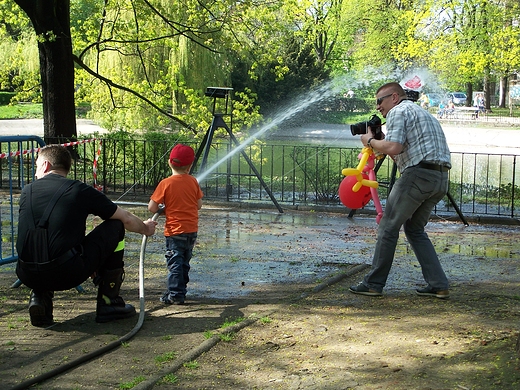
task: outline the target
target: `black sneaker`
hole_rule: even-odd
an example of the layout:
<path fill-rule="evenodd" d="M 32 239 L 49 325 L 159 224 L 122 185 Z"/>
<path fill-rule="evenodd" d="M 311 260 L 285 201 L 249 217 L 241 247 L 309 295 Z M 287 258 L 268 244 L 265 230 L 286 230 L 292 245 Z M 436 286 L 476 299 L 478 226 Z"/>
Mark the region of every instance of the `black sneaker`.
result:
<path fill-rule="evenodd" d="M 353 293 L 358 294 L 369 296 L 382 296 L 382 293 L 375 290 L 369 288 L 364 285 L 365 284 L 360 283 L 359 285 L 355 286 L 350 286 L 349 291 Z"/>
<path fill-rule="evenodd" d="M 420 289 L 416 289 L 416 291 L 417 295 L 422 296 L 428 296 L 435 297 L 441 299 L 447 299 L 450 297 L 449 290 L 436 290 L 428 286 L 428 287 Z"/>

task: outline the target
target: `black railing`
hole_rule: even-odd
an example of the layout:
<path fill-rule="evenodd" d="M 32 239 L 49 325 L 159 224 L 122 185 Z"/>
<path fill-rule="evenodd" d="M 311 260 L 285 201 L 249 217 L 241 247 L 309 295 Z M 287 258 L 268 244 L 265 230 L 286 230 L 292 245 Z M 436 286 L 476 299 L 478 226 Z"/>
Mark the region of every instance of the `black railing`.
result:
<path fill-rule="evenodd" d="M 307 206 L 342 207 L 338 194 L 339 185 L 344 178 L 341 173 L 343 168 L 358 166 L 360 149 L 301 145 L 303 146 L 253 143 L 244 147 L 243 151 L 251 161 L 280 206 Z M 113 199 L 122 201 L 147 200 L 160 180 L 170 175 L 167 159 L 172 146 L 165 141 L 121 140 L 97 139 L 71 146 L 75 158 L 70 177 L 98 186 Z M 467 215 L 500 216 L 517 219 L 520 213 L 520 192 L 518 185 L 520 178 L 517 168 L 517 156 L 473 153 L 452 153 L 453 168 L 450 172 L 450 194 L 463 213 Z M 197 165 L 193 169 L 193 175 L 201 179 L 201 186 L 207 200 L 218 200 L 234 202 L 271 202 L 270 198 L 241 152 L 225 158 L 234 147 L 226 142 L 212 144 L 206 166 L 210 171 L 200 172 Z M 19 188 L 25 182 L 32 180 L 33 153 L 22 154 L 10 158 L 10 164 L 26 166 L 23 170 L 24 178 L 12 177 L 17 175 L 8 172 L 7 158 L 0 161 L 1 189 L 7 189 L 7 177 Z M 392 161 L 385 158 L 376 174 L 380 185 L 378 193 L 383 205 L 388 193 L 387 184 L 392 178 Z M 453 205 L 447 197 L 435 208 L 438 214 L 456 214 Z M 371 202 L 365 208 L 370 211 L 373 207 Z M 7 147 L 5 143 L 0 143 L 2 151 Z M 93 171 L 97 165 L 97 176 Z"/>

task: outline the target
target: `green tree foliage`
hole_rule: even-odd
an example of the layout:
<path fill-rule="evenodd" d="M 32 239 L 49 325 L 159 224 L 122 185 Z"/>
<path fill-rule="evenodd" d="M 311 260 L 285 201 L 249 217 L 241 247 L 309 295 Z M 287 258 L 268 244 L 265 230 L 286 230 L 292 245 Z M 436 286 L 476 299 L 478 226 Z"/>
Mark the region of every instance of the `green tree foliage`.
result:
<path fill-rule="evenodd" d="M 329 79 L 335 65 L 341 62 L 341 54 L 337 54 L 343 46 L 337 44 L 341 36 L 341 10 L 343 1 L 314 1 L 257 2 L 241 16 L 241 24 L 234 28 L 233 55 L 231 61 L 233 65 L 232 76 L 232 84 L 239 89 L 245 87 L 249 88 L 256 94 L 263 113 L 268 113 L 304 94 L 311 88 L 322 84 Z"/>
<path fill-rule="evenodd" d="M 518 2 L 513 0 L 288 0 L 281 2 L 216 0 L 172 2 L 165 0 L 118 0 L 111 2 L 96 0 L 70 0 L 70 26 L 76 65 L 75 86 L 76 101 L 92 105 L 90 116 L 107 128 L 121 131 L 162 129 L 196 137 L 204 133 L 212 118 L 212 101 L 203 95 L 207 86 L 233 87 L 233 123 L 243 131 L 261 120 L 260 112 L 267 113 L 289 100 L 332 77 L 345 76 L 345 89 L 355 84 L 357 97 L 372 96 L 375 89 L 385 81 L 399 79 L 404 73 L 417 69 L 427 69 L 439 80 L 440 88 L 459 89 L 481 88 L 518 71 L 520 58 L 519 22 L 520 16 Z M 36 41 L 27 18 L 11 1 L 0 0 L 0 34 L 5 38 L 0 45 L 0 88 L 25 92 L 23 99 L 38 99 L 37 58 L 34 46 Z"/>
<path fill-rule="evenodd" d="M 84 40 L 84 44 L 76 52 L 76 61 L 89 71 L 76 77 L 81 81 L 78 95 L 84 100 L 92 104 L 92 116 L 109 129 L 142 130 L 167 127 L 176 123 L 193 131 L 197 127 L 179 119 L 179 108 L 184 101 L 179 92 L 179 85 L 184 84 L 183 79 L 187 79 L 195 86 L 204 84 L 203 78 L 196 75 L 207 75 L 207 73 L 193 71 L 197 69 L 205 69 L 201 64 L 204 52 L 199 50 L 212 35 L 215 28 L 211 26 L 205 26 L 206 20 L 201 20 L 209 14 L 201 12 L 201 18 L 187 17 L 186 24 L 176 18 L 180 15 L 191 15 L 195 6 L 193 2 L 174 3 L 170 2 L 160 2 L 154 5 L 147 1 L 121 1 L 110 3 L 97 2 L 97 7 L 91 7 L 96 16 L 92 18 L 92 12 L 78 12 L 96 21 L 97 25 L 93 26 L 78 19 L 78 35 Z M 192 72 L 185 72 L 187 62 L 192 68 Z M 205 65 L 210 69 L 216 69 L 210 62 Z M 91 31 L 96 31 L 96 36 L 92 35 Z"/>
<path fill-rule="evenodd" d="M 352 69 L 358 70 L 368 66 L 383 66 L 396 60 L 396 52 L 400 42 L 405 38 L 404 33 L 406 29 L 399 17 L 401 12 L 400 8 L 404 8 L 405 1 L 398 8 L 398 4 L 391 1 L 375 0 L 370 0 L 366 1 L 356 0 L 346 4 L 343 11 L 345 18 L 344 23 L 354 38 L 350 52 Z"/>
<path fill-rule="evenodd" d="M 442 89 L 462 89 L 481 88 L 491 81 L 496 81 L 501 77 L 506 77 L 518 71 L 518 63 L 517 48 L 520 43 L 518 39 L 519 21 L 518 3 L 513 1 L 469 0 L 415 1 L 358 0 L 344 4 L 344 20 L 349 29 L 353 44 L 349 54 L 348 62 L 350 69 L 361 71 L 371 67 L 377 69 L 381 78 L 398 77 L 396 71 L 403 71 L 421 68 L 427 69 L 438 81 L 438 87 Z"/>
<path fill-rule="evenodd" d="M 252 87 L 259 97 L 258 102 L 264 113 L 274 111 L 281 104 L 286 103 L 306 92 L 312 87 L 320 84 L 324 81 L 328 79 L 328 70 L 321 66 L 317 60 L 310 45 L 303 47 L 293 39 L 292 44 L 283 48 L 287 51 L 282 55 L 283 63 L 275 60 L 260 69 L 257 73 L 257 77 L 246 81 L 243 88 Z M 233 79 L 233 85 L 240 85 L 238 80 Z"/>
<path fill-rule="evenodd" d="M 152 5 L 145 0 L 140 8 L 133 2 L 131 10 L 126 2 L 110 4 L 99 10 L 99 35 L 96 40 L 102 44 L 87 45 L 77 59 L 116 85 L 124 85 L 139 95 L 115 89 L 106 81 L 97 79 L 92 75 L 81 77 L 80 97 L 93 103 L 93 114 L 107 128 L 144 129 L 175 126 L 170 117 L 159 115 L 151 106 L 142 104 L 142 96 L 152 101 L 164 112 L 171 113 L 197 135 L 205 128 L 212 115 L 207 115 L 210 103 L 202 97 L 206 86 L 232 86 L 235 90 L 234 99 L 238 99 L 233 108 L 234 123 L 249 127 L 259 119 L 258 110 L 252 103 L 258 95 L 260 103 L 276 103 L 290 95 L 294 95 L 324 80 L 327 75 L 324 63 L 315 53 L 326 51 L 305 41 L 302 34 L 296 35 L 293 16 L 295 3 L 285 7 L 267 2 L 206 2 L 202 8 L 197 0 L 180 3 L 164 2 Z M 82 38 L 89 35 L 85 32 L 81 32 Z M 111 92 L 102 87 L 104 83 Z M 286 11 L 280 16 L 279 10 Z"/>
<path fill-rule="evenodd" d="M 0 90 L 6 91 L 17 92 L 15 100 L 22 101 L 41 101 L 39 74 L 38 52 L 36 38 L 27 18 L 21 10 L 14 2 L 6 0 L 0 0 Z"/>

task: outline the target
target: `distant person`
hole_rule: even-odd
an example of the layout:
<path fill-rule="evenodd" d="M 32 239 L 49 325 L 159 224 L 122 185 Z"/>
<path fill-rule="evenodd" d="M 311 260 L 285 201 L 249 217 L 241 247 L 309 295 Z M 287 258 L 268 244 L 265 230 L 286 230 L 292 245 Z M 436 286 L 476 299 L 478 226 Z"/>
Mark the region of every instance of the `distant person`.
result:
<path fill-rule="evenodd" d="M 486 113 L 485 102 L 483 94 L 479 93 L 477 96 L 477 103 L 478 113 Z"/>
<path fill-rule="evenodd" d="M 405 228 L 404 232 L 420 264 L 427 286 L 416 290 L 417 295 L 435 297 L 444 299 L 449 297 L 449 284 L 434 247 L 424 229 L 436 204 L 446 195 L 448 186 L 448 172 L 451 167 L 450 152 L 440 123 L 427 111 L 408 100 L 405 91 L 398 83 L 389 83 L 380 87 L 376 93 L 376 108 L 386 120 L 386 135 L 381 139 L 375 139 L 372 128 L 365 134 L 361 135 L 361 141 L 365 147 L 369 147 L 389 156 L 394 160 L 401 175 L 392 188 L 388 196 L 384 213 L 378 227 L 377 240 L 370 271 L 359 285 L 349 287 L 352 293 L 373 296 L 382 295 L 394 258 L 401 227 Z"/>
<path fill-rule="evenodd" d="M 450 99 L 447 105 L 445 112 L 445 116 L 447 117 L 454 114 L 455 109 L 455 105 L 453 101 L 453 100 Z"/>
<path fill-rule="evenodd" d="M 428 109 L 429 107 L 429 100 L 428 96 L 424 93 L 422 93 L 419 99 L 420 106 L 425 109 Z"/>
<path fill-rule="evenodd" d="M 194 151 L 189 145 L 177 144 L 171 151 L 168 163 L 171 169 L 172 175 L 160 182 L 152 195 L 148 205 L 149 212 L 155 213 L 160 209 L 160 205 L 164 205 L 166 219 L 164 231 L 166 242 L 166 248 L 165 257 L 168 270 L 167 285 L 166 291 L 159 300 L 165 304 L 175 304 L 180 305 L 184 304 L 189 280 L 190 262 L 198 231 L 198 212 L 201 208 L 203 195 L 197 180 L 189 174 L 195 157 Z"/>
<path fill-rule="evenodd" d="M 446 108 L 445 104 L 441 101 L 439 104 L 438 108 L 437 115 L 439 119 L 443 119 L 443 118 L 445 114 Z"/>
<path fill-rule="evenodd" d="M 352 112 L 356 110 L 357 106 L 357 101 L 358 100 L 354 99 L 355 95 L 354 91 L 352 89 L 348 89 L 350 90 L 342 96 L 348 101 L 343 100 L 341 104 L 341 110 Z"/>
<path fill-rule="evenodd" d="M 66 290 L 78 286 L 91 276 L 98 287 L 96 318 L 96 322 L 106 322 L 130 317 L 136 314 L 135 308 L 130 304 L 126 304 L 119 294 L 124 277 L 123 262 L 125 229 L 148 236 L 154 235 L 156 223 L 150 219 L 144 222 L 133 214 L 117 206 L 101 192 L 82 182 L 67 178 L 72 162 L 71 154 L 65 147 L 58 145 L 47 145 L 40 150 L 36 162 L 36 180 L 23 188 L 20 199 L 17 249 L 19 258 L 17 263 L 16 272 L 21 282 L 33 290 L 30 297 L 29 306 L 30 321 L 33 326 L 48 326 L 53 324 L 53 301 L 54 291 Z M 91 214 L 99 216 L 103 221 L 85 236 L 87 217 Z"/>

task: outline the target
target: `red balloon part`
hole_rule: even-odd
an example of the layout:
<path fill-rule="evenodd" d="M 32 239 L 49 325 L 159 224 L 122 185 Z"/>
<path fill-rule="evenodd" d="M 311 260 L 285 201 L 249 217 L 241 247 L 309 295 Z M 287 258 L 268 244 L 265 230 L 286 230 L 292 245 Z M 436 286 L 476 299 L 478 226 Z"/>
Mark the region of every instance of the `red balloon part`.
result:
<path fill-rule="evenodd" d="M 346 176 L 340 184 L 339 189 L 339 196 L 340 200 L 347 208 L 354 209 L 359 209 L 365 206 L 369 202 L 372 197 L 370 187 L 364 185 L 355 193 L 352 188 L 358 181 L 356 176 Z M 364 179 L 368 179 L 368 175 L 362 174 Z"/>
<path fill-rule="evenodd" d="M 421 81 L 421 80 L 418 76 L 414 76 L 413 78 L 409 80 L 404 84 L 405 86 L 406 87 L 414 90 L 418 89 L 422 86 Z"/>

